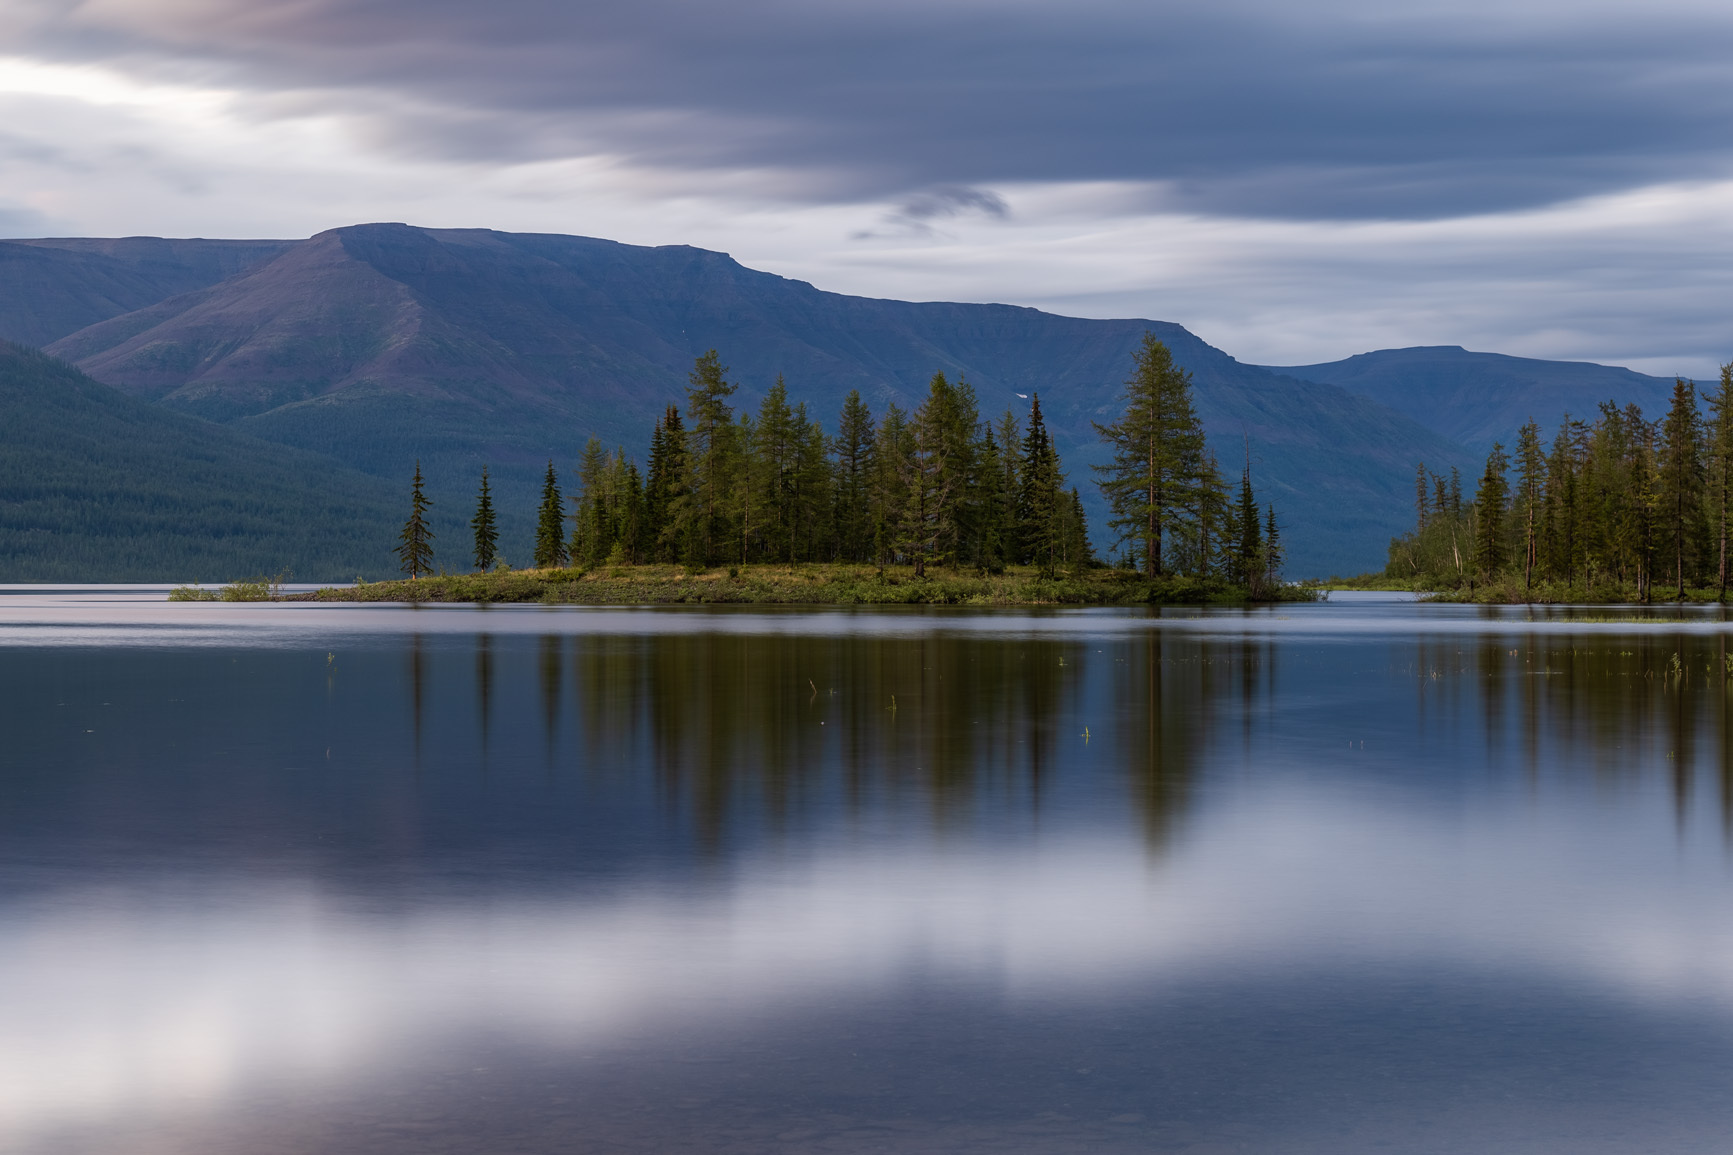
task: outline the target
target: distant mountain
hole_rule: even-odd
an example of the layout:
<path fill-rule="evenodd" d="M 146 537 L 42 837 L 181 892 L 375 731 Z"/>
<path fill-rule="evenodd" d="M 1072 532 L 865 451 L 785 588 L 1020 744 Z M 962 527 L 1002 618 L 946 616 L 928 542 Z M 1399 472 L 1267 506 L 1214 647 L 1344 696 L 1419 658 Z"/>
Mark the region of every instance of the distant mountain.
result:
<path fill-rule="evenodd" d="M 305 581 L 388 575 L 393 568 L 388 550 L 406 504 L 406 490 L 307 452 L 267 442 L 126 396 L 39 352 L 0 341 L 0 581 L 221 581 L 287 569 Z M 450 536 L 461 543 L 459 531 L 445 524 Z"/>
<path fill-rule="evenodd" d="M 51 344 L 51 351 L 126 392 L 401 481 L 419 456 L 441 494 L 466 497 L 483 460 L 495 466 L 503 501 L 528 507 L 547 458 L 569 465 L 590 433 L 642 455 L 652 423 L 666 402 L 680 401 L 694 357 L 714 346 L 742 385 L 736 404 L 754 406 L 777 374 L 830 425 L 849 389 L 858 389 L 874 408 L 916 406 L 935 370 L 972 382 L 987 414 L 1028 407 L 1025 395 L 1039 392 L 1074 483 L 1101 517 L 1088 464 L 1103 453 L 1089 422 L 1116 416 L 1115 399 L 1143 332 L 1154 331 L 1195 376 L 1199 408 L 1226 470 L 1235 474 L 1248 438 L 1257 482 L 1289 523 L 1292 571 L 1303 575 L 1381 565 L 1386 540 L 1406 524 L 1412 462 L 1467 463 L 1451 441 L 1346 390 L 1243 365 L 1174 324 L 1140 320 L 1085 320 L 1003 305 L 906 302 L 849 297 L 743 267 L 724 254 L 681 246 L 646 248 L 587 238 L 378 224 L 331 230 L 242 269 L 235 275 L 91 324 Z"/>
<path fill-rule="evenodd" d="M 296 242 L 280 241 L 182 240 L 137 237 L 113 239 L 84 238 L 0 241 L 0 338 L 39 347 L 103 320 L 156 303 L 166 297 L 215 284 L 264 259 L 277 256 Z"/>
<path fill-rule="evenodd" d="M 1636 402 L 1651 419 L 1669 407 L 1674 380 L 1592 363 L 1548 361 L 1469 351 L 1455 345 L 1376 351 L 1325 364 L 1270 368 L 1271 372 L 1338 386 L 1386 406 L 1482 455 L 1498 440 L 1510 448 L 1517 430 L 1532 417 L 1545 429 L 1551 430 L 1565 414 L 1592 420 L 1601 401 Z"/>

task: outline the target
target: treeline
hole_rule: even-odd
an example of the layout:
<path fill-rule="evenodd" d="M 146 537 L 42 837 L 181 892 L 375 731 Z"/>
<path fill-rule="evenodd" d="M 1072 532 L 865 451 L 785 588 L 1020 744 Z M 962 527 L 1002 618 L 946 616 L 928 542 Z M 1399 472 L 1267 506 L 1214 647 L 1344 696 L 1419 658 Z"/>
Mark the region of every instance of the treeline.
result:
<path fill-rule="evenodd" d="M 1520 430 L 1513 457 L 1499 444 L 1492 449 L 1472 499 L 1465 500 L 1456 470 L 1447 478 L 1419 466 L 1416 481 L 1417 527 L 1391 543 L 1386 576 L 1448 590 L 1502 582 L 1528 591 L 1546 583 L 1577 589 L 1589 596 L 1617 591 L 1648 601 L 1658 588 L 1681 600 L 1689 589 L 1715 588 L 1724 599 L 1729 579 L 1729 518 L 1733 501 L 1733 366 L 1723 366 L 1719 383 L 1700 400 L 1694 382 L 1677 378 L 1667 414 L 1648 421 L 1637 406 L 1604 402 L 1592 423 L 1565 415 L 1548 447 L 1533 419 Z"/>
<path fill-rule="evenodd" d="M 1010 410 L 987 420 L 972 385 L 937 372 L 913 413 L 892 404 L 875 416 L 856 390 L 848 395 L 833 436 L 777 380 L 755 412 L 736 413 L 729 400 L 737 391 L 714 349 L 695 360 L 684 409 L 670 404 L 656 422 L 642 471 L 634 457 L 590 438 L 568 493 L 552 460 L 544 478 L 533 557 L 536 568 L 656 563 L 702 567 L 754 563 L 839 562 L 911 566 L 920 577 L 930 565 L 997 573 L 1012 565 L 1036 566 L 1045 576 L 1097 565 L 1079 489 L 1071 485 L 1034 394 L 1026 421 Z M 1192 403 L 1190 375 L 1174 365 L 1166 346 L 1147 335 L 1127 384 L 1121 420 L 1095 428 L 1115 452 L 1112 464 L 1095 467 L 1113 516 L 1120 564 L 1154 577 L 1184 573 L 1262 591 L 1280 579 L 1281 550 L 1276 511 L 1257 505 L 1248 464 L 1235 499 L 1208 450 Z M 399 557 L 411 577 L 431 569 L 432 556 L 418 466 L 412 515 L 400 536 Z M 486 571 L 500 562 L 491 491 L 484 468 L 473 526 L 475 566 Z"/>

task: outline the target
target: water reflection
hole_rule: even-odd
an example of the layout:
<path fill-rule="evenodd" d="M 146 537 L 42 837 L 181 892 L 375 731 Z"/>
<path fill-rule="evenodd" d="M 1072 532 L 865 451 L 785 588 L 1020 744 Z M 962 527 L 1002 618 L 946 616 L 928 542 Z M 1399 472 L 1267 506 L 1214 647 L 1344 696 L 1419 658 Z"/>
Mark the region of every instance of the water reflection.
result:
<path fill-rule="evenodd" d="M 1733 882 L 1728 852 L 1730 650 L 1708 614 L 1675 625 L 1459 614 L 1452 630 L 1416 606 L 1411 617 L 1134 617 L 778 618 L 678 616 L 686 628 L 575 629 L 598 616 L 473 614 L 400 634 L 88 644 L 0 647 L 0 1146 L 23 1151 L 620 1150 L 994 1151 L 1707 1150 L 1733 1125 L 1718 1074 L 1733 1064 Z"/>
<path fill-rule="evenodd" d="M 1733 667 L 1725 634 L 1635 632 L 1613 638 L 1537 632 L 1457 641 L 1422 640 L 1415 645 L 1411 671 L 1417 682 L 1419 717 L 1448 728 L 1458 726 L 1464 709 L 1476 709 L 1486 757 L 1494 763 L 1515 757 L 1532 776 L 1559 770 L 1586 773 L 1606 783 L 1626 782 L 1657 772 L 1665 779 L 1681 824 L 1699 792 L 1698 775 L 1706 772 L 1712 779 L 1725 830 L 1733 839 Z"/>

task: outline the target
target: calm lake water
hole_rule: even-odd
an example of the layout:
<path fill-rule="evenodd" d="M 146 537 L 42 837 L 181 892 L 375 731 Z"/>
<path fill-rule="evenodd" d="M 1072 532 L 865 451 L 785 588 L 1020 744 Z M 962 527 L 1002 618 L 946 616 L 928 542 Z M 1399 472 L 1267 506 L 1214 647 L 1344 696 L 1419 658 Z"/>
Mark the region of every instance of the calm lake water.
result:
<path fill-rule="evenodd" d="M 1726 1149 L 1733 1122 L 1733 627 L 1716 609 L 1495 611 L 1363 597 L 1257 611 L 803 612 L 165 604 L 162 590 L 8 588 L 0 597 L 0 1148 L 19 1152 L 151 1155 L 462 1152 L 1702 1152 Z"/>

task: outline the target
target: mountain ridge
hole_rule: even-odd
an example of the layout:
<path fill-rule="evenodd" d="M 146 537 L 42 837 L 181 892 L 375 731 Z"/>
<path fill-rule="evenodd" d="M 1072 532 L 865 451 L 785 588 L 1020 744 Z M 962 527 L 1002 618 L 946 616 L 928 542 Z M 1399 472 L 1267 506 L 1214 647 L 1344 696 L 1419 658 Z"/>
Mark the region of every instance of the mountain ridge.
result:
<path fill-rule="evenodd" d="M 1460 346 L 1417 346 L 1362 353 L 1339 361 L 1305 366 L 1266 366 L 1273 372 L 1338 386 L 1387 406 L 1483 455 L 1496 440 L 1510 446 L 1519 427 L 1532 417 L 1545 429 L 1552 429 L 1565 414 L 1592 418 L 1600 401 L 1636 402 L 1652 420 L 1669 405 L 1674 379 L 1648 376 L 1626 368 L 1586 362 L 1561 362 L 1466 350 Z"/>

